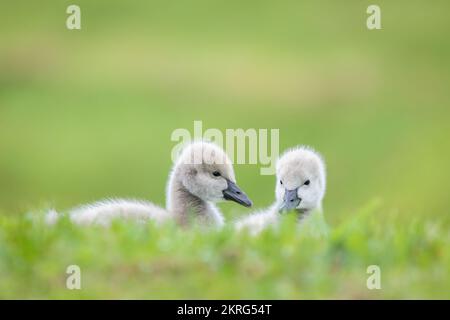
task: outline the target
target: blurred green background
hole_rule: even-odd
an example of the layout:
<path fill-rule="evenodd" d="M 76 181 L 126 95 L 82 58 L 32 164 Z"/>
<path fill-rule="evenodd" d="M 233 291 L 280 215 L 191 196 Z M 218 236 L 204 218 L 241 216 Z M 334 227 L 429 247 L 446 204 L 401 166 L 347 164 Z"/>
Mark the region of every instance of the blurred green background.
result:
<path fill-rule="evenodd" d="M 0 3 L 0 214 L 10 219 L 26 212 L 51 207 L 63 210 L 79 204 L 107 197 L 145 198 L 164 205 L 166 179 L 171 166 L 170 153 L 175 143 L 169 140 L 175 128 L 193 129 L 193 120 L 202 120 L 204 128 L 280 128 L 280 150 L 299 144 L 310 144 L 325 156 L 328 172 L 328 189 L 324 204 L 326 218 L 332 228 L 352 220 L 356 212 L 375 199 L 381 199 L 382 207 L 370 213 L 381 224 L 394 214 L 399 225 L 417 218 L 424 222 L 438 222 L 442 227 L 440 237 L 449 238 L 450 136 L 450 72 L 450 3 L 446 1 L 377 1 L 382 13 L 382 30 L 369 31 L 366 27 L 367 7 L 372 1 L 155 1 L 18 1 Z M 260 209 L 274 200 L 274 176 L 260 176 L 258 165 L 240 165 L 235 167 L 238 182 Z M 65 28 L 66 9 L 71 3 L 81 6 L 82 29 L 70 31 Z M 222 209 L 230 220 L 249 212 L 232 204 L 221 204 Z M 423 291 L 424 296 L 450 297 L 442 288 L 431 287 Z M 29 296 L 18 284 L 13 297 Z M 260 297 L 254 290 L 239 297 Z M 448 282 L 448 271 L 436 284 Z M 397 296 L 408 293 L 407 287 L 402 287 Z M 221 297 L 219 290 L 205 297 Z M 3 231 L 11 236 L 20 228 Z M 299 297 L 283 294 L 274 297 Z"/>

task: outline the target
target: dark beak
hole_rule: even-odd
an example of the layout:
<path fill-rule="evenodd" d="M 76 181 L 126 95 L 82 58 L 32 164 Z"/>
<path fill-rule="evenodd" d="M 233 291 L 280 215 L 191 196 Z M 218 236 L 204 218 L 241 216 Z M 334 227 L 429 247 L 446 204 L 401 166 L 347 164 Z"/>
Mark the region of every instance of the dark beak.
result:
<path fill-rule="evenodd" d="M 299 189 L 296 189 L 292 190 L 285 190 L 285 193 L 284 200 L 280 209 L 280 211 L 288 211 L 294 209 L 300 204 L 301 200 L 298 196 L 297 192 L 298 190 Z"/>
<path fill-rule="evenodd" d="M 224 199 L 233 201 L 238 203 L 246 207 L 250 207 L 252 206 L 252 202 L 247 196 L 236 184 L 231 181 L 227 179 L 228 186 L 227 189 L 223 190 L 223 193 Z"/>

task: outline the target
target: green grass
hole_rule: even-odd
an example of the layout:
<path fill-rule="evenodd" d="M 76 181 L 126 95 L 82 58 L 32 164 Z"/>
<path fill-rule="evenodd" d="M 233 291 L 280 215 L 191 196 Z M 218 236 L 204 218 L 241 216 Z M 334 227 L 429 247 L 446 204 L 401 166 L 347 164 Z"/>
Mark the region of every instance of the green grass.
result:
<path fill-rule="evenodd" d="M 219 231 L 189 229 L 184 230 L 171 225 L 160 227 L 117 222 L 110 229 L 77 227 L 64 220 L 52 228 L 42 224 L 35 215 L 26 217 L 3 217 L 0 221 L 0 271 L 2 275 L 0 286 L 0 298 L 72 298 L 203 299 L 207 298 L 274 299 L 334 298 L 338 299 L 409 298 L 448 298 L 450 255 L 450 237 L 443 222 L 417 219 L 406 221 L 396 214 L 387 219 L 379 219 L 377 212 L 383 208 L 375 202 L 354 213 L 352 220 L 332 228 L 329 237 L 315 237 L 308 223 L 299 230 L 291 217 L 287 216 L 278 230 L 269 230 L 256 237 L 234 231 L 230 228 Z M 68 290 L 65 286 L 68 265 L 78 265 L 81 269 L 81 290 Z M 381 270 L 381 290 L 368 290 L 365 284 L 369 275 L 366 271 L 369 265 L 378 265 Z"/>
<path fill-rule="evenodd" d="M 32 297 L 48 298 L 93 297 L 179 298 L 297 297 L 332 298 L 450 297 L 448 245 L 449 230 L 450 150 L 449 126 L 450 120 L 450 36 L 449 1 L 377 1 L 382 11 L 382 30 L 368 31 L 365 24 L 366 8 L 372 1 L 348 0 L 345 5 L 332 0 L 242 1 L 215 1 L 197 0 L 188 2 L 77 0 L 82 10 L 82 31 L 69 31 L 65 28 L 66 8 L 72 1 L 16 1 L 1 3 L 0 18 L 0 295 L 11 298 Z M 177 128 L 193 129 L 193 120 L 202 120 L 204 129 L 280 129 L 280 151 L 298 144 L 309 144 L 323 154 L 327 165 L 327 193 L 324 200 L 325 215 L 330 227 L 330 239 L 312 239 L 287 227 L 279 232 L 249 240 L 227 229 L 220 232 L 188 232 L 168 227 L 161 229 L 118 224 L 112 230 L 80 229 L 64 224 L 48 229 L 24 214 L 53 207 L 62 212 L 74 206 L 108 197 L 142 198 L 163 205 L 172 147 L 171 134 Z M 256 209 L 270 205 L 274 198 L 274 176 L 260 176 L 258 165 L 235 165 L 237 181 L 253 201 Z M 77 292 L 64 289 L 65 268 L 76 262 L 84 271 L 83 290 Z M 379 264 L 382 270 L 382 291 L 368 291 L 365 286 L 367 265 Z M 219 204 L 229 221 L 251 212 L 232 203 Z M 370 207 L 374 198 L 383 200 L 381 207 Z"/>

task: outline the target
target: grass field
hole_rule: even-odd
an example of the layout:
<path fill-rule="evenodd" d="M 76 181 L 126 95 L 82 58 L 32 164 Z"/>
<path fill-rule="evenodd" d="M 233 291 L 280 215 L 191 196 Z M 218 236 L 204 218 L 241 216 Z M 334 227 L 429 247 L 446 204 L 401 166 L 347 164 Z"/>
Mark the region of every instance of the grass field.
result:
<path fill-rule="evenodd" d="M 368 1 L 348 1 L 345 5 L 332 1 L 194 1 L 190 2 L 81 0 L 82 30 L 70 31 L 65 28 L 66 8 L 72 1 L 45 1 L 33 2 L 18 0 L 0 4 L 0 298 L 450 298 L 450 219 L 449 214 L 450 164 L 450 59 L 450 4 L 446 1 L 376 1 L 382 11 L 382 30 L 368 31 L 365 24 Z M 51 206 L 63 211 L 76 205 L 108 197 L 144 198 L 164 205 L 166 179 L 171 166 L 172 132 L 179 127 L 193 130 L 193 120 L 202 120 L 204 128 L 233 128 L 280 129 L 280 150 L 299 144 L 313 145 L 327 160 L 328 184 L 324 207 L 331 237 L 318 239 L 294 228 L 288 220 L 278 232 L 268 232 L 254 239 L 228 229 L 218 232 L 117 224 L 110 230 L 77 228 L 64 221 L 51 229 L 39 223 L 39 213 Z M 259 165 L 235 165 L 237 181 L 259 209 L 273 203 L 275 177 L 259 175 Z M 66 268 L 75 263 L 82 269 L 82 291 L 65 289 Z M 380 265 L 382 290 L 366 289 L 367 266 Z M 226 203 L 220 205 L 229 222 L 250 212 L 234 204 Z"/>
<path fill-rule="evenodd" d="M 395 213 L 380 221 L 378 214 L 381 207 L 378 201 L 373 201 L 353 214 L 351 220 L 333 227 L 329 238 L 313 237 L 313 227 L 306 223 L 300 231 L 294 227 L 294 221 L 288 215 L 278 231 L 270 230 L 257 237 L 235 232 L 229 228 L 221 231 L 183 230 L 171 225 L 160 228 L 132 224 L 116 223 L 111 229 L 97 228 L 75 228 L 67 221 L 62 221 L 54 229 L 30 219 L 1 218 L 1 264 L 2 280 L 0 287 L 2 298 L 91 298 L 210 299 L 307 299 L 324 298 L 348 299 L 407 298 L 448 298 L 450 251 L 450 239 L 447 226 L 439 222 L 417 219 L 404 219 Z M 66 267 L 77 264 L 81 271 L 81 290 L 66 290 Z M 381 290 L 369 290 L 365 284 L 369 276 L 366 269 L 371 265 L 379 265 L 381 273 Z"/>

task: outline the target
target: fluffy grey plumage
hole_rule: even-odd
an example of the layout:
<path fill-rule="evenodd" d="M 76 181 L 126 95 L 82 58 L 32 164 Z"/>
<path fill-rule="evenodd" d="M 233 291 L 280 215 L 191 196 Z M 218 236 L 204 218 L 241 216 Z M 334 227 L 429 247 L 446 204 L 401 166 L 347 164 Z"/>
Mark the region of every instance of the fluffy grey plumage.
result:
<path fill-rule="evenodd" d="M 276 199 L 275 203 L 268 208 L 255 213 L 236 222 L 235 226 L 238 230 L 247 229 L 250 233 L 255 234 L 270 226 L 277 224 L 284 209 L 290 209 L 297 213 L 300 221 L 312 214 L 317 214 L 322 215 L 322 200 L 325 194 L 326 186 L 326 176 L 325 165 L 322 157 L 310 147 L 301 146 L 289 150 L 284 153 L 277 162 L 277 167 L 276 176 L 277 178 L 275 191 Z"/>

